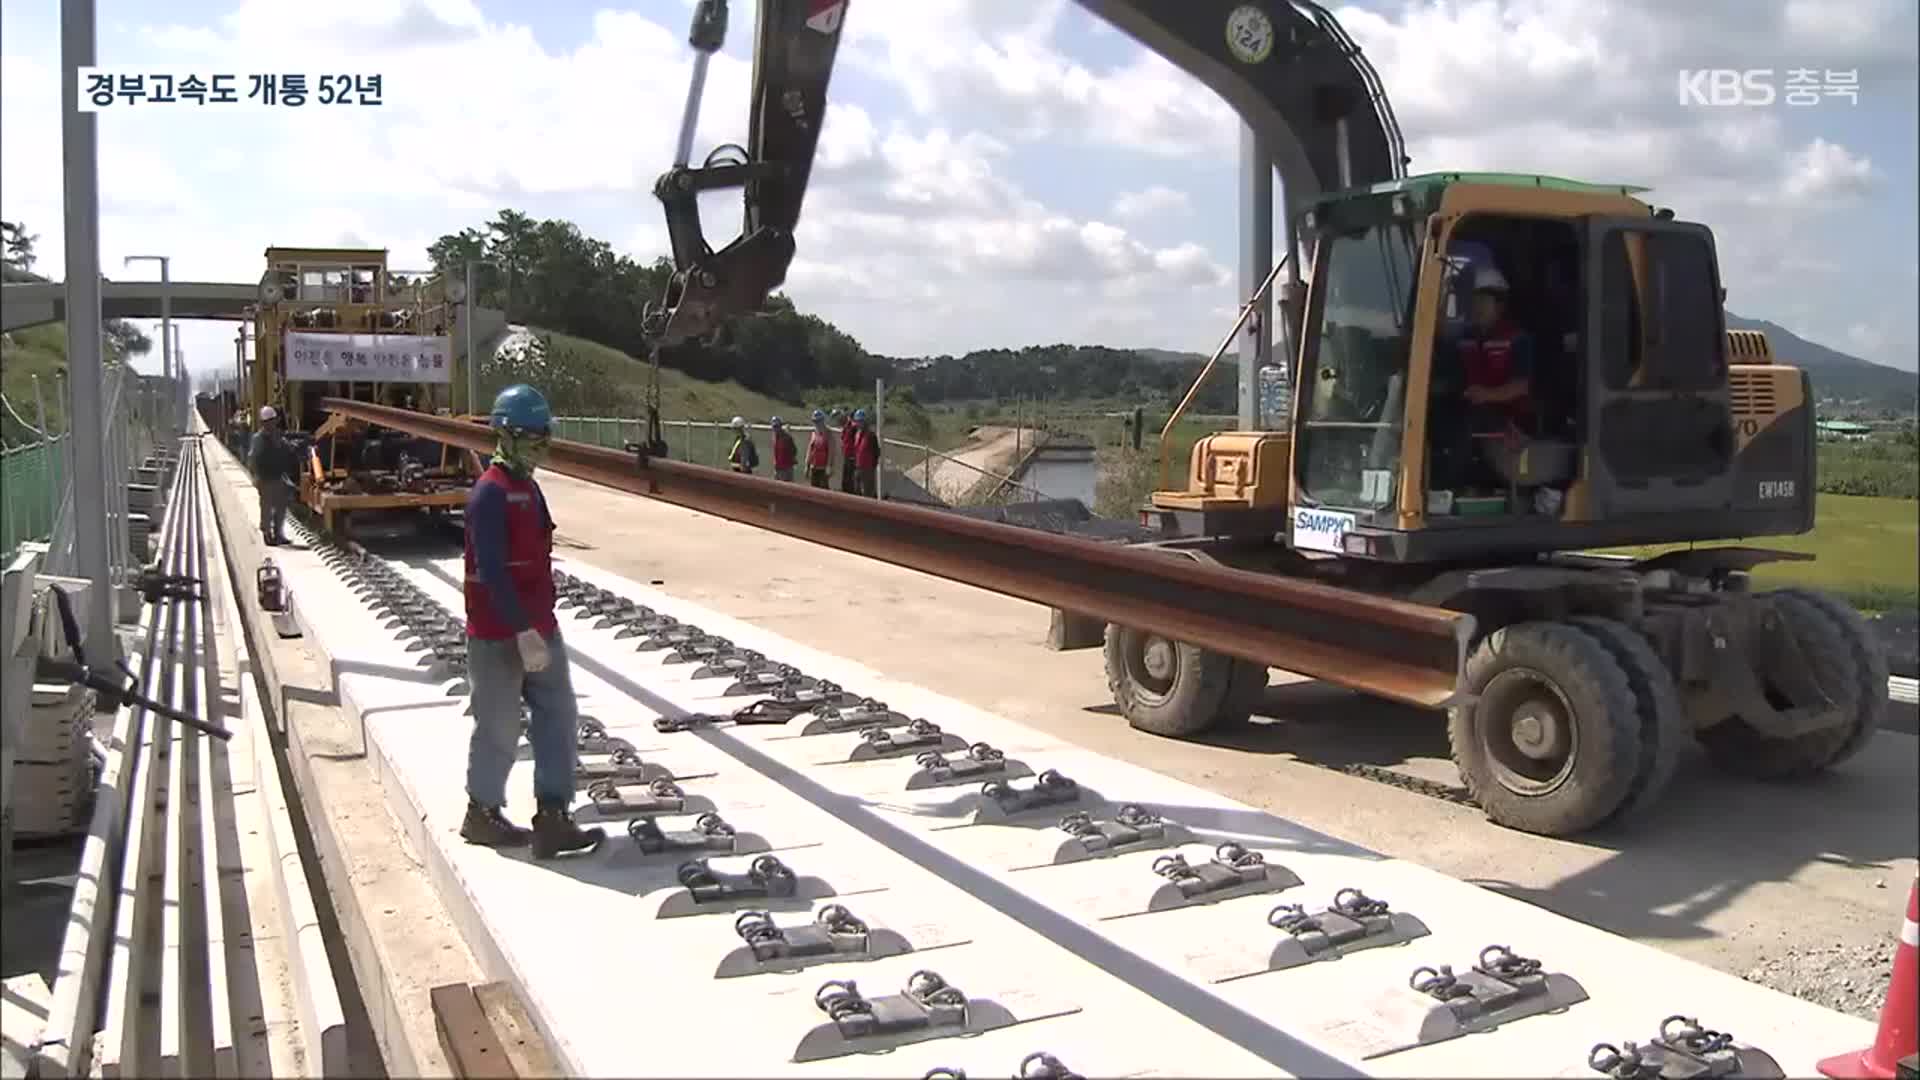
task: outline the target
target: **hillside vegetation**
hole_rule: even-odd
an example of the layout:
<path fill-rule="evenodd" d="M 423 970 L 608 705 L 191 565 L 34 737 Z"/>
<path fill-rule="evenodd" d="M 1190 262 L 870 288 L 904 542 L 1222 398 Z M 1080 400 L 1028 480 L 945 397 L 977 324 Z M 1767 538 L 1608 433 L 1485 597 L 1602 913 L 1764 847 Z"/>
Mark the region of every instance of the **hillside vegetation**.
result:
<path fill-rule="evenodd" d="M 10 447 L 38 442 L 39 436 L 26 426 L 37 423 L 34 381 L 37 376 L 48 430 L 56 434 L 70 430 L 61 376 L 66 372 L 66 324 L 52 323 L 0 334 L 0 390 L 9 408 L 0 408 L 0 445 Z M 32 272 L 37 238 L 20 223 L 0 220 L 0 278 L 7 282 L 42 282 L 47 280 Z M 103 323 L 103 362 L 110 368 L 124 365 L 132 357 L 150 353 L 153 341 L 130 323 L 109 319 Z"/>

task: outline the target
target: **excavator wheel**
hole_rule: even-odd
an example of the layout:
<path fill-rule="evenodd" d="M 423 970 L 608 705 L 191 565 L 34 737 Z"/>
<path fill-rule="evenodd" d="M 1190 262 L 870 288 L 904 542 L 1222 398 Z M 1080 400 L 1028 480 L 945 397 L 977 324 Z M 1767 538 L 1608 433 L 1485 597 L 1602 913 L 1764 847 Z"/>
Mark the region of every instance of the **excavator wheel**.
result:
<path fill-rule="evenodd" d="M 1594 638 L 1610 653 L 1626 675 L 1636 700 L 1639 725 L 1640 756 L 1635 778 L 1627 796 L 1610 820 L 1628 820 L 1655 803 L 1670 781 L 1683 747 L 1692 741 L 1693 730 L 1670 671 L 1643 634 L 1621 621 L 1595 616 L 1577 616 L 1568 621 Z"/>
<path fill-rule="evenodd" d="M 1262 706 L 1269 683 L 1269 670 L 1266 666 L 1237 658 L 1229 658 L 1231 670 L 1227 689 L 1216 717 L 1216 725 L 1244 723 Z"/>
<path fill-rule="evenodd" d="M 1714 765 L 1731 774 L 1753 779 L 1784 779 L 1808 776 L 1823 770 L 1846 756 L 1855 742 L 1863 743 L 1885 709 L 1886 681 L 1882 673 L 1877 691 L 1868 689 L 1856 656 L 1857 646 L 1838 620 L 1799 590 L 1778 590 L 1764 596 L 1780 616 L 1805 657 L 1809 673 L 1825 694 L 1842 705 L 1849 722 L 1838 726 L 1791 737 L 1768 736 L 1736 715 L 1700 732 L 1699 737 Z"/>
<path fill-rule="evenodd" d="M 1521 831 L 1556 836 L 1577 833 L 1608 819 L 1628 800 L 1641 773 L 1641 713 L 1632 681 L 1608 647 L 1585 629 L 1565 623 L 1529 622 L 1503 627 L 1484 638 L 1467 659 L 1465 688 L 1476 696 L 1471 704 L 1452 708 L 1449 718 L 1449 742 L 1464 784 L 1491 820 Z"/>
<path fill-rule="evenodd" d="M 1886 715 L 1889 695 L 1889 672 L 1885 648 L 1866 619 L 1850 604 L 1832 595 L 1812 589 L 1788 588 L 1770 595 L 1790 595 L 1811 605 L 1834 620 L 1845 638 L 1858 670 L 1860 690 L 1852 725 L 1846 741 L 1828 765 L 1836 765 L 1854 756 L 1869 742 Z"/>
<path fill-rule="evenodd" d="M 1216 726 L 1225 716 L 1237 662 L 1228 656 L 1110 623 L 1105 631 L 1104 658 L 1109 687 L 1115 703 L 1132 727 L 1157 735 L 1179 738 L 1195 736 Z"/>

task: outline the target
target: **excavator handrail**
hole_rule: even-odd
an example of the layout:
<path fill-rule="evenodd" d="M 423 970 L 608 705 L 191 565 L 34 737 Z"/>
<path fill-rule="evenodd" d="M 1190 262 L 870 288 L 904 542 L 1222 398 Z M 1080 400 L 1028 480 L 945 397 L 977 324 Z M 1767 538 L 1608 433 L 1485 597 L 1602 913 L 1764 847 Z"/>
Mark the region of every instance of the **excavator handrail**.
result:
<path fill-rule="evenodd" d="M 1274 280 L 1288 263 L 1293 253 L 1289 252 L 1282 255 L 1255 292 L 1242 306 L 1234 322 L 1175 408 L 1170 414 L 1160 434 L 1158 450 L 1159 460 L 1159 485 L 1164 488 L 1168 483 L 1170 434 L 1242 327 L 1261 301 L 1270 294 Z"/>
<path fill-rule="evenodd" d="M 1155 548 L 1111 544 L 995 523 L 923 507 L 856 496 L 652 456 L 643 456 L 556 438 L 544 466 L 552 471 L 929 574 L 1422 707 L 1441 707 L 1459 700 L 1462 668 L 1476 621 L 1469 615 L 1298 579 L 1205 564 Z M 480 424 L 332 397 L 321 402 L 324 409 L 482 453 L 493 448 L 494 434 Z"/>
<path fill-rule="evenodd" d="M 1307 11 L 1322 30 L 1339 45 L 1363 83 L 1368 87 L 1370 100 L 1389 145 L 1392 171 L 1391 180 L 1404 179 L 1410 159 L 1405 151 L 1404 137 L 1379 74 L 1358 44 L 1330 12 L 1314 0 L 1289 0 L 1296 6 Z"/>

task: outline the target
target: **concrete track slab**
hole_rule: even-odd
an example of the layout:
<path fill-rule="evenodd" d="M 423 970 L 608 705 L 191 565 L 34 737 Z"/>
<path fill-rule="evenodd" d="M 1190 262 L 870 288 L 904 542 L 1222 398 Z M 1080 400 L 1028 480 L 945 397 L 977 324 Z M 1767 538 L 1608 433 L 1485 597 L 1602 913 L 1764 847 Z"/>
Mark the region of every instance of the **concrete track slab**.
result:
<path fill-rule="evenodd" d="M 944 696 L 1049 733 L 1082 748 L 1139 764 L 1326 834 L 1335 834 L 1694 960 L 1872 1018 L 1888 973 L 1886 957 L 1920 850 L 1920 754 L 1912 705 L 1896 705 L 1872 748 L 1825 776 L 1794 784 L 1750 783 L 1718 772 L 1689 747 L 1668 795 L 1642 823 L 1564 839 L 1531 836 L 1492 825 L 1480 812 L 1336 771 L 1348 765 L 1371 766 L 1456 783 L 1441 718 L 1277 673 L 1256 721 L 1186 743 L 1135 732 L 1114 714 L 1097 650 L 1056 653 L 1043 646 L 1049 613 L 1042 607 L 561 476 L 541 474 L 563 552 L 638 581 L 655 581 L 682 601 L 749 622 L 803 644 L 821 646 Z M 993 741 L 955 720 L 942 726 Z"/>
<path fill-rule="evenodd" d="M 780 728 L 722 726 L 669 735 L 665 745 L 714 762 L 725 811 L 757 796 L 766 813 L 822 832 L 821 845 L 793 853 L 793 868 L 856 866 L 878 882 L 872 903 L 899 903 L 964 933 L 968 942 L 926 957 L 895 957 L 862 967 L 862 992 L 884 993 L 886 972 L 931 965 L 963 988 L 1041 988 L 1082 1011 L 966 1041 L 967 1057 L 1007 1045 L 1007 1069 L 1032 1049 L 1049 1048 L 1082 1070 L 1122 1031 L 1155 1031 L 1114 1072 L 1238 1075 L 1254 1072 L 1329 1075 L 1382 1041 L 1324 1018 L 1401 987 L 1416 955 L 1460 964 L 1495 937 L 1527 953 L 1530 941 L 1551 941 L 1554 964 L 1577 972 L 1595 999 L 1572 1009 L 1573 1027 L 1539 1035 L 1539 1017 L 1486 1037 L 1398 1053 L 1366 1064 L 1374 1075 L 1534 1075 L 1582 1058 L 1591 1042 L 1646 1025 L 1628 1022 L 1649 983 L 1768 1022 L 1767 1031 L 1792 1032 L 1798 1045 L 1777 1055 L 1805 1067 L 1820 1054 L 1867 1037 L 1867 1025 L 1700 968 L 1409 863 L 1400 862 L 1135 766 L 1080 752 L 1069 775 L 1102 792 L 1120 792 L 1207 833 L 1189 851 L 1203 859 L 1219 839 L 1236 838 L 1297 874 L 1304 883 L 1282 895 L 1323 904 L 1339 886 L 1356 886 L 1421 916 L 1435 931 L 1415 944 L 1212 987 L 1189 942 L 1274 936 L 1264 917 L 1278 897 L 1245 897 L 1199 908 L 1102 922 L 1086 902 L 1123 871 L 1156 886 L 1147 852 L 1085 866 L 1013 871 L 1014 850 L 983 857 L 977 837 L 984 829 L 1031 839 L 1035 831 L 986 825 L 955 829 L 904 828 L 896 822 L 932 816 L 881 808 L 850 779 L 871 765 L 827 768 Z M 971 1067 L 935 1043 L 811 1066 L 782 1062 L 815 1021 L 812 970 L 773 997 L 759 978 L 712 980 L 719 957 L 734 946 L 731 915 L 697 915 L 662 923 L 639 897 L 671 869 L 646 867 L 617 834 L 591 856 L 542 864 L 461 844 L 454 834 L 463 802 L 459 762 L 470 721 L 440 687 L 379 670 L 380 644 L 359 604 L 314 602 L 338 587 L 315 562 L 292 568 L 314 634 L 334 657 L 343 705 L 361 716 L 401 817 L 421 823 L 417 836 L 478 954 L 526 989 L 531 1011 L 569 1067 L 583 1072 L 790 1075 L 898 1074 L 922 1061 Z M 1033 758 L 1070 753 L 1057 738 L 577 563 L 567 568 L 658 609 L 995 746 L 1030 746 Z M 602 718 L 611 733 L 703 705 L 711 694 L 633 652 L 614 630 L 567 627 L 574 670 L 583 690 L 614 708 L 619 693 L 635 704 Z M 640 1015 L 714 1032 L 713 1018 L 752 1014 L 765 1046 L 702 1038 L 632 1043 L 632 1019 Z M 416 576 L 440 579 L 435 598 L 457 605 L 445 568 L 427 561 Z M 1055 892 L 1040 879 L 1075 873 L 1104 884 Z M 715 941 L 692 974 L 660 957 L 700 958 L 699 941 Z"/>

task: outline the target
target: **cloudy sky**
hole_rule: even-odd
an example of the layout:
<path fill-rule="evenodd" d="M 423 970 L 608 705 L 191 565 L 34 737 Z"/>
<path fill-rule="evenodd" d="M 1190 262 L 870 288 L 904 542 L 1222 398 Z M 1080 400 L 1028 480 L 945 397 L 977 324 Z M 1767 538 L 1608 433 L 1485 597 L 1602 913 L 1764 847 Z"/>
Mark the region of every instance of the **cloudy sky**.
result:
<path fill-rule="evenodd" d="M 835 321 L 876 351 L 898 355 L 1055 341 L 1210 349 L 1234 309 L 1236 117 L 1205 89 L 1068 0 L 853 0 L 789 290 L 799 304 Z M 151 266 L 121 267 L 124 254 L 170 253 L 176 279 L 255 281 L 268 244 L 387 246 L 397 268 L 423 267 L 428 242 L 506 207 L 570 220 L 639 259 L 664 252 L 664 227 L 650 182 L 669 162 L 690 66 L 687 0 L 644 0 L 619 8 L 578 0 L 391 0 L 378 4 L 273 0 L 98 0 L 98 63 L 184 71 L 341 73 L 382 74 L 385 104 L 248 111 L 150 104 L 100 113 L 103 267 L 114 277 L 152 276 Z M 1412 170 L 1502 169 L 1651 185 L 1654 200 L 1717 229 L 1732 308 L 1869 359 L 1913 369 L 1916 351 L 1916 4 L 1911 0 L 1369 0 L 1329 5 L 1379 68 L 1414 156 Z M 62 272 L 57 0 L 5 0 L 0 36 L 0 214 L 41 234 L 41 271 Z M 1713 108 L 1679 103 L 1680 68 L 1771 68 L 1782 93 L 1789 68 L 1858 73 L 1858 102 Z M 696 153 L 744 137 L 754 2 L 736 0 L 729 46 L 713 67 Z M 219 367 L 232 360 L 232 325 L 199 322 L 183 332 L 190 367 Z M 716 245 L 738 218 L 709 212 Z"/>

